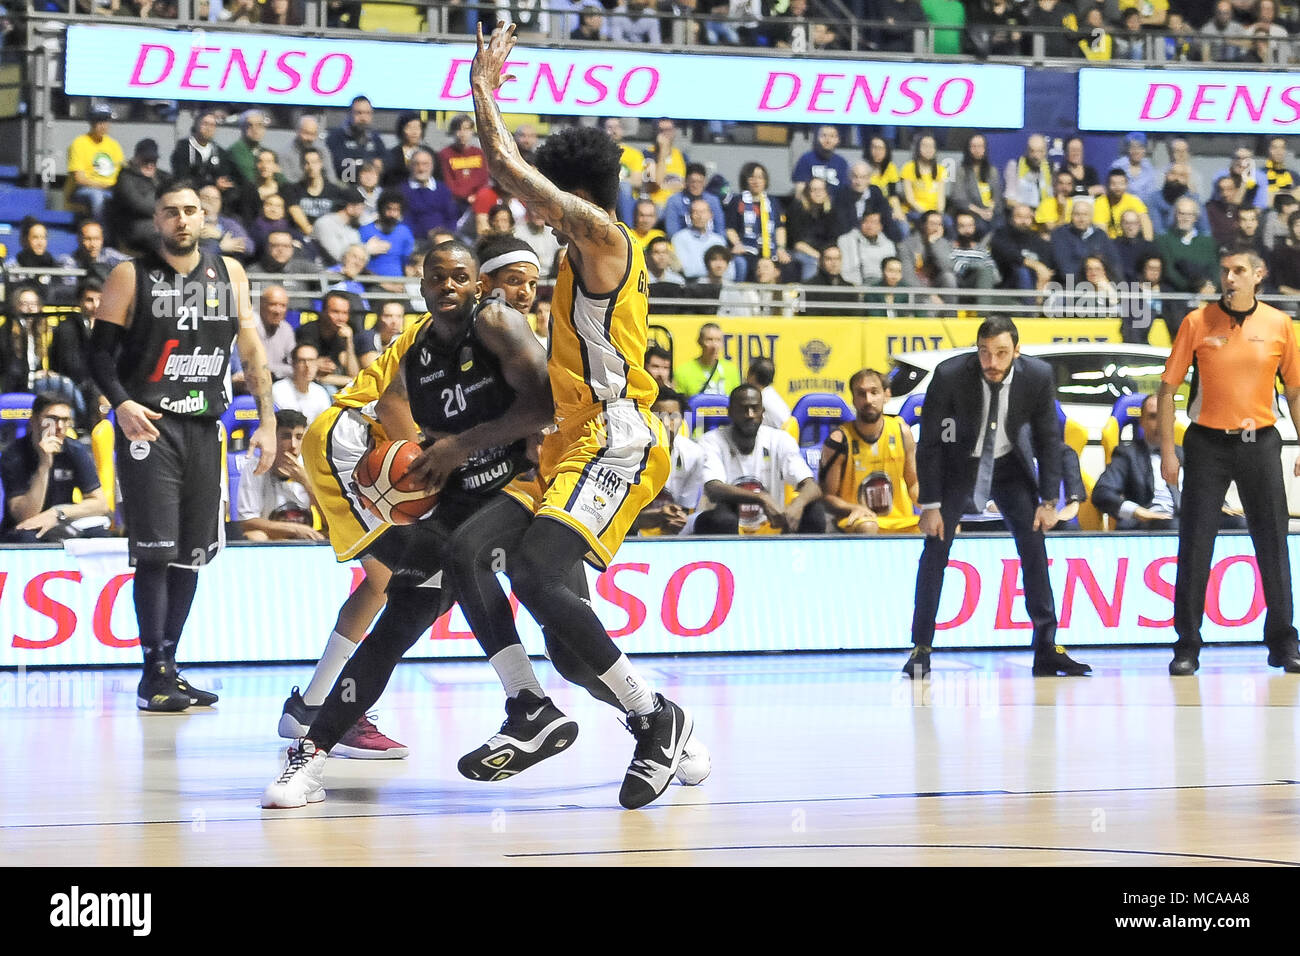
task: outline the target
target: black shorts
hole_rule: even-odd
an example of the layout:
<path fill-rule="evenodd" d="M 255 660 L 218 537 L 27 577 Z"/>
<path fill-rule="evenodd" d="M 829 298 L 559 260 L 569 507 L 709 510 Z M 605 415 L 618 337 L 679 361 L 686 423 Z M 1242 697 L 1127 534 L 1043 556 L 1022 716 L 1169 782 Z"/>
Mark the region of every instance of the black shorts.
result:
<path fill-rule="evenodd" d="M 160 437 L 152 442 L 127 440 L 119 425 L 116 431 L 116 467 L 127 531 L 131 564 L 164 562 L 197 569 L 212 560 L 224 545 L 223 509 L 226 467 L 222 454 L 219 423 L 214 420 L 165 415 L 153 423 Z"/>
<path fill-rule="evenodd" d="M 416 526 L 389 526 L 360 553 L 356 556 L 356 560 L 373 559 L 390 570 L 397 567 L 412 539 Z"/>
<path fill-rule="evenodd" d="M 484 495 L 469 495 L 462 492 L 445 492 L 440 498 L 437 506 L 431 515 L 413 525 L 403 527 L 405 547 L 398 561 L 390 567 L 393 573 L 389 588 L 428 586 L 442 586 L 440 575 L 444 565 L 444 553 L 453 534 L 468 518 L 489 506 L 500 510 L 509 528 L 513 528 L 514 513 L 518 512 L 519 539 L 532 518 L 516 499 L 501 492 Z M 391 530 L 379 540 L 393 536 Z"/>

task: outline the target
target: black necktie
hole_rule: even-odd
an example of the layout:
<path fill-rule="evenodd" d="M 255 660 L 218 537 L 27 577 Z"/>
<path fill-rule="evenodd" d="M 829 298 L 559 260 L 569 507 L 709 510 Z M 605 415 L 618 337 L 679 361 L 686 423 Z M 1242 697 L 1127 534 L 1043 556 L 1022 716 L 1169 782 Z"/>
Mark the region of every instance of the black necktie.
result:
<path fill-rule="evenodd" d="M 996 442 L 999 413 L 999 397 L 1002 383 L 987 383 L 990 392 L 988 413 L 983 434 L 983 441 L 973 498 L 973 502 L 977 513 L 985 510 L 990 497 L 992 480 L 995 462 L 994 450 Z"/>

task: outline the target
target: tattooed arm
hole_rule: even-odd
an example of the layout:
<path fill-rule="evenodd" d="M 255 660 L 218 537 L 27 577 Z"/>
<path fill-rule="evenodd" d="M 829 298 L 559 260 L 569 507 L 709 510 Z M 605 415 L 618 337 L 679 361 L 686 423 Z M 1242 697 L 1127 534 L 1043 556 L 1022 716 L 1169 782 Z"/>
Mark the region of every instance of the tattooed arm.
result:
<path fill-rule="evenodd" d="M 275 411 L 271 393 L 272 379 L 265 351 L 256 327 L 259 320 L 252 310 L 248 278 L 242 265 L 229 257 L 224 260 L 229 274 L 238 314 L 238 331 L 236 341 L 244 371 L 244 379 L 248 392 L 255 397 L 260 421 L 249 442 L 249 455 L 256 449 L 261 454 L 255 469 L 255 474 L 264 474 L 275 461 L 277 449 Z"/>
<path fill-rule="evenodd" d="M 471 76 L 480 141 L 491 174 L 505 190 L 540 214 L 561 239 L 568 242 L 569 257 L 575 270 L 586 288 L 594 290 L 613 290 L 622 279 L 627 267 L 628 241 L 611 213 L 578 196 L 560 189 L 522 159 L 512 136 L 506 127 L 496 101 L 496 92 L 515 78 L 503 74 L 515 43 L 514 26 L 499 23 L 486 42 L 480 25 L 478 35 L 478 52 L 473 62 Z"/>

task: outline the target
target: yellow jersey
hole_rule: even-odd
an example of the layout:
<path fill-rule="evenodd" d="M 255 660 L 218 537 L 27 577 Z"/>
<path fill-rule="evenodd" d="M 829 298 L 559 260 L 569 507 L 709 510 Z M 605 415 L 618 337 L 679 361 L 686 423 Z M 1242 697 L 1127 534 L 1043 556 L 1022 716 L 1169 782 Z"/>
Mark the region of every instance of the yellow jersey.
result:
<path fill-rule="evenodd" d="M 1146 204 L 1132 194 L 1124 193 L 1117 202 L 1112 205 L 1107 194 L 1103 194 L 1097 197 L 1094 206 L 1093 224 L 1105 227 L 1110 238 L 1117 239 L 1122 236 L 1121 222 L 1123 214 L 1128 211 L 1134 211 L 1141 215 L 1146 215 L 1148 211 Z"/>
<path fill-rule="evenodd" d="M 430 317 L 430 313 L 426 312 L 401 333 L 370 365 L 360 371 L 354 380 L 335 394 L 333 404 L 348 408 L 362 408 L 379 399 L 398 373 L 403 357 L 413 341 Z"/>
<path fill-rule="evenodd" d="M 906 453 L 902 429 L 907 427 L 899 416 L 885 415 L 883 429 L 879 438 L 874 444 L 863 439 L 852 422 L 842 426 L 846 440 L 845 461 L 836 495 L 844 500 L 865 506 L 876 513 L 880 532 L 909 532 L 917 529 L 919 523 L 905 478 Z"/>
<path fill-rule="evenodd" d="M 647 410 L 657 395 L 658 387 L 643 365 L 647 343 L 648 277 L 642 249 L 625 225 L 616 224 L 628 241 L 628 258 L 623 278 L 611 293 L 594 296 L 582 287 L 566 255 L 561 263 L 552 298 L 551 328 L 548 344 L 548 371 L 554 400 L 557 424 L 563 426 L 592 419 L 607 403 L 626 399 Z"/>

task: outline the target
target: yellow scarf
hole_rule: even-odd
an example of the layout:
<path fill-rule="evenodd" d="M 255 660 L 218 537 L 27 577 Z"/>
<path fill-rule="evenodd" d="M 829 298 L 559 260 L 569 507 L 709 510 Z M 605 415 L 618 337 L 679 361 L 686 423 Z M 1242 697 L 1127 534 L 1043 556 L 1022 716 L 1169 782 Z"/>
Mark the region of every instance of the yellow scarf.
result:
<path fill-rule="evenodd" d="M 1018 162 L 1017 176 L 1022 182 L 1035 174 L 1039 179 L 1040 202 L 1052 197 L 1050 177 L 1050 167 L 1044 174 L 1043 167 L 1048 167 L 1047 160 L 1044 161 L 1038 172 L 1031 171 L 1026 158 L 1022 156 Z"/>

